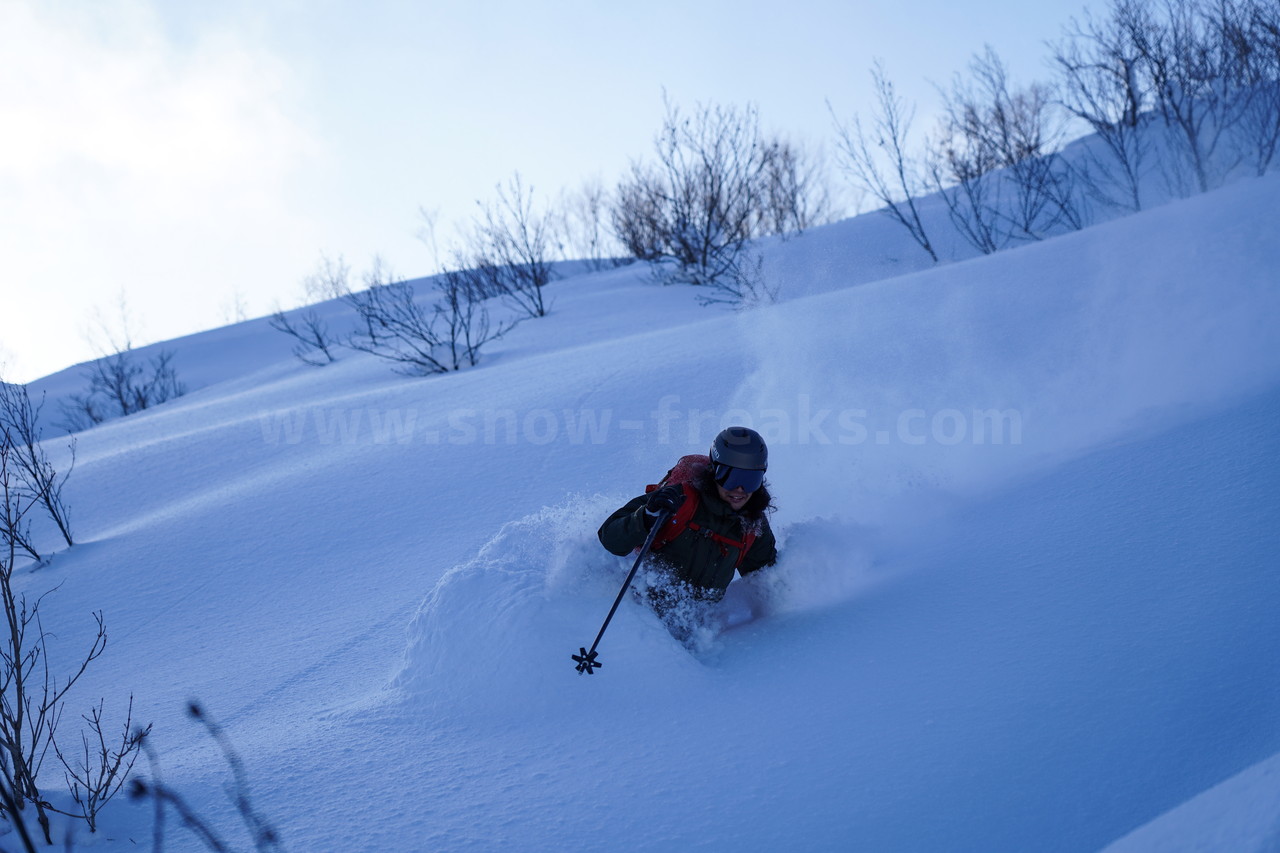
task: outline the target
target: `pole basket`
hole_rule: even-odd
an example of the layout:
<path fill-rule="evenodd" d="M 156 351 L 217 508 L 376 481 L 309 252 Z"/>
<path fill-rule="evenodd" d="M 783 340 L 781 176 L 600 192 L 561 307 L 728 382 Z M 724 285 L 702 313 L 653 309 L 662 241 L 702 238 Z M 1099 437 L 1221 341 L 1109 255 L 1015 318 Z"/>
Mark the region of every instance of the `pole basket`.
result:
<path fill-rule="evenodd" d="M 576 669 L 578 673 L 594 674 L 594 669 L 602 666 L 602 663 L 598 661 L 598 652 L 594 651 L 588 652 L 585 647 L 580 647 L 580 654 L 572 655 L 572 659 L 577 663 Z"/>
<path fill-rule="evenodd" d="M 579 674 L 594 674 L 594 669 L 602 666 L 597 657 L 598 653 L 596 649 L 643 560 L 650 550 L 660 528 L 668 521 L 672 514 L 670 510 L 664 510 L 656 517 L 632 567 L 624 582 L 589 651 L 584 647 L 580 647 L 580 654 L 570 656 L 576 664 L 576 669 Z"/>

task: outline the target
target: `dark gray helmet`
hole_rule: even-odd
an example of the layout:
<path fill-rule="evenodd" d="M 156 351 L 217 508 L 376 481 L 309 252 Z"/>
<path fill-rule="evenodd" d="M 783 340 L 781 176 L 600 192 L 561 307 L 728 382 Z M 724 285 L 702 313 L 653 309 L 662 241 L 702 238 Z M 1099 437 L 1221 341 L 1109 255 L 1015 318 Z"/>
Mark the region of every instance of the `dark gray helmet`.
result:
<path fill-rule="evenodd" d="M 766 445 L 762 437 L 754 430 L 744 427 L 730 427 L 720 432 L 714 440 L 710 453 L 710 458 L 713 463 L 740 469 L 767 471 L 768 454 Z"/>

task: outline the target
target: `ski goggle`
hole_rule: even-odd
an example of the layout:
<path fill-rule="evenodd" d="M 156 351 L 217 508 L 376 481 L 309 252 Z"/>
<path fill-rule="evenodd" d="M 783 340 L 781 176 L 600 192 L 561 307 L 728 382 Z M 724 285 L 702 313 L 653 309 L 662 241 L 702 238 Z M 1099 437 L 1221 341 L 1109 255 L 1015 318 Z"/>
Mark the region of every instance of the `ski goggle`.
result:
<path fill-rule="evenodd" d="M 748 493 L 758 490 L 763 484 L 765 471 L 761 470 L 735 468 L 721 463 L 715 463 L 713 470 L 714 481 L 727 491 L 733 491 L 739 488 Z"/>

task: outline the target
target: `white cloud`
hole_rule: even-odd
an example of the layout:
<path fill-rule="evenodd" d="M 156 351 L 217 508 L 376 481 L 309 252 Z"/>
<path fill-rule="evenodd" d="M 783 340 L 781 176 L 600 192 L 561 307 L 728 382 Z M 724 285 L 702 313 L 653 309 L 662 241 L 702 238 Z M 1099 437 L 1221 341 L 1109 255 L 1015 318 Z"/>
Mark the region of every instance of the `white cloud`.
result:
<path fill-rule="evenodd" d="M 308 228 L 307 215 L 290 205 L 290 193 L 300 169 L 323 157 L 323 151 L 291 111 L 296 85 L 286 65 L 251 40 L 227 31 L 200 33 L 193 43 L 177 46 L 149 5 L 133 2 L 55 5 L 31 1 L 0 4 L 0 112 L 6 130 L 0 136 L 0 251 L 5 279 L 0 339 L 16 356 L 14 367 L 26 374 L 54 369 L 88 355 L 78 343 L 78 329 L 92 305 L 109 303 L 122 288 L 144 315 L 164 314 L 166 326 L 188 330 L 215 323 L 229 291 L 253 293 L 260 277 L 295 280 L 304 260 L 260 264 L 253 258 L 292 239 L 307 260 L 315 253 L 309 241 L 295 239 Z"/>

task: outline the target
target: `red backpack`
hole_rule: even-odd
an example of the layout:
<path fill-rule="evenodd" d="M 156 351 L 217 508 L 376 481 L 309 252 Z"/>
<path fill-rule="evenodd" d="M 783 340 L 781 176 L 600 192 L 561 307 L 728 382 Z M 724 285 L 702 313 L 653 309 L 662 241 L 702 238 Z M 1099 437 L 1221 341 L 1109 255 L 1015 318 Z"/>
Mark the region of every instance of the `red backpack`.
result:
<path fill-rule="evenodd" d="M 659 483 L 646 486 L 646 495 L 668 484 L 680 484 L 686 497 L 678 510 L 657 534 L 650 549 L 658 552 L 687 529 L 691 529 L 703 536 L 716 542 L 720 547 L 722 555 L 727 555 L 729 547 L 738 548 L 738 557 L 735 563 L 735 569 L 739 567 L 757 536 L 754 526 L 749 525 L 741 540 L 735 540 L 706 529 L 691 520 L 700 503 L 700 491 L 693 483 L 710 464 L 709 455 L 684 455 Z"/>

